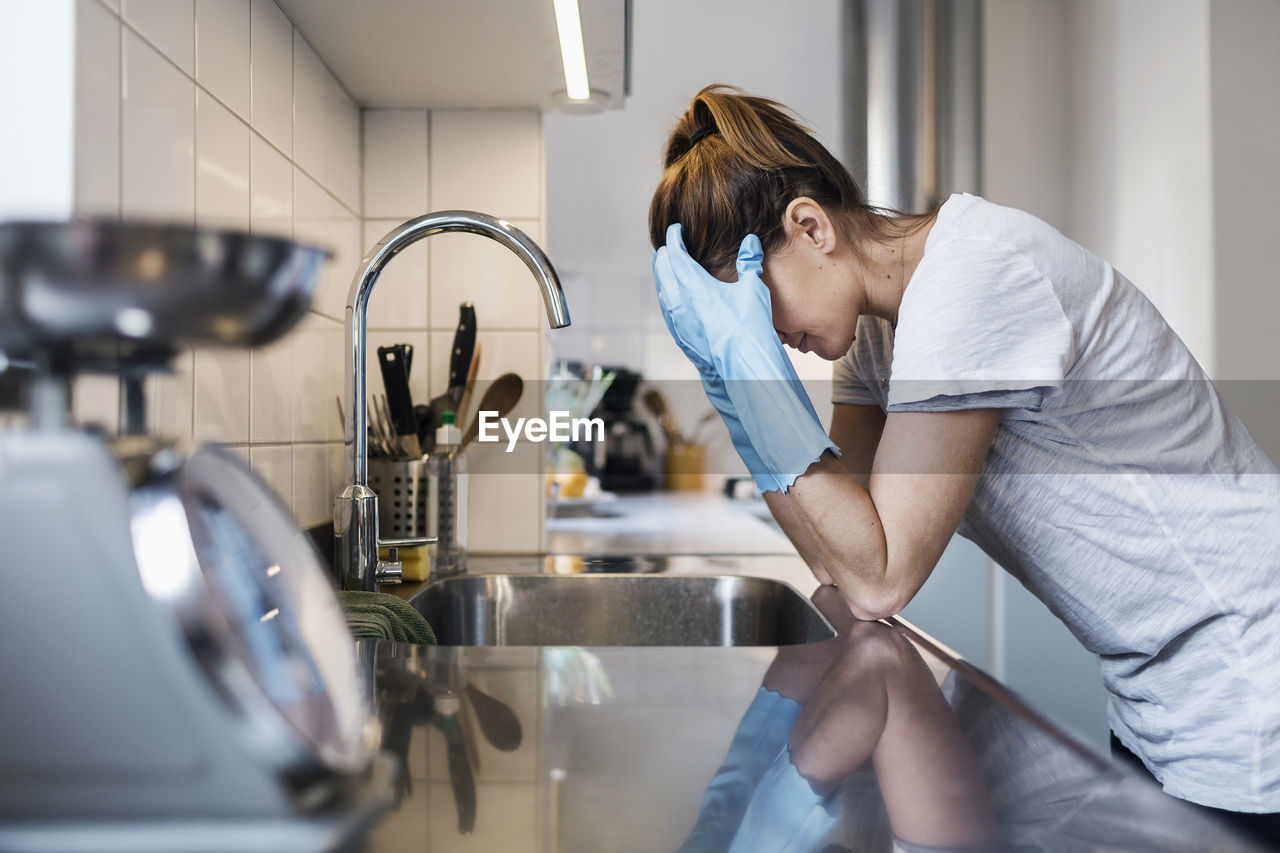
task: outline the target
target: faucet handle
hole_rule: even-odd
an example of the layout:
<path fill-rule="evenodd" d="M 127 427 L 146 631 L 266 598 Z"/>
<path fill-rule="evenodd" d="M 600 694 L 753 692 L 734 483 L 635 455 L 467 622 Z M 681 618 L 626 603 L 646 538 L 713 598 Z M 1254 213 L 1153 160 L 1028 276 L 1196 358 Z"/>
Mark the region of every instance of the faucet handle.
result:
<path fill-rule="evenodd" d="M 378 562 L 374 572 L 375 585 L 385 585 L 398 584 L 402 582 L 403 567 L 401 562 L 394 558 L 397 556 L 393 548 L 392 559 Z"/>
<path fill-rule="evenodd" d="M 423 545 L 433 544 L 437 541 L 437 537 L 418 537 L 416 538 L 390 539 L 379 539 L 379 547 L 389 549 L 389 560 L 378 560 L 375 571 L 375 584 L 397 584 L 402 582 L 403 567 L 398 552 L 401 548 L 419 547 Z"/>
<path fill-rule="evenodd" d="M 413 537 L 409 538 L 403 538 L 379 539 L 379 547 L 393 549 L 419 547 L 423 545 L 434 544 L 437 542 L 437 537 Z M 393 554 L 392 559 L 396 559 Z"/>

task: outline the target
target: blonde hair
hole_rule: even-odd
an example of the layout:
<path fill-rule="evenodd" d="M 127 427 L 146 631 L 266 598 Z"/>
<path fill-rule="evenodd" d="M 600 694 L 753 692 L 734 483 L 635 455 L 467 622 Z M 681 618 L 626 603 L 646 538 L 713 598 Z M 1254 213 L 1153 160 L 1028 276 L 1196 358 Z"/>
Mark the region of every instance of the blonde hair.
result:
<path fill-rule="evenodd" d="M 856 251 L 861 237 L 887 237 L 891 223 L 884 211 L 869 206 L 864 193 L 845 168 L 786 107 L 774 101 L 745 94 L 737 88 L 716 84 L 701 90 L 670 133 L 664 159 L 665 168 L 652 199 L 649 214 L 650 239 L 655 249 L 664 244 L 668 225 L 681 223 L 683 240 L 690 255 L 712 273 L 732 267 L 743 236 L 757 234 L 767 255 L 784 241 L 783 218 L 789 201 L 804 195 L 819 203 L 846 233 Z"/>

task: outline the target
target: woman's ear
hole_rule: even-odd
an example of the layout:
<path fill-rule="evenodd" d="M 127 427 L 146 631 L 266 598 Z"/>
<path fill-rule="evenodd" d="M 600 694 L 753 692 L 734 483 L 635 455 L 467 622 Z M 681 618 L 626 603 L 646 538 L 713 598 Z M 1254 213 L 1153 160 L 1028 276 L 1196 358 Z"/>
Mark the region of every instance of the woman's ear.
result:
<path fill-rule="evenodd" d="M 802 196 L 790 201 L 784 214 L 784 229 L 787 235 L 787 242 L 794 245 L 804 245 L 825 254 L 833 253 L 837 246 L 838 236 L 832 220 L 823 207 L 811 198 Z M 798 244 L 792 242 L 797 240 L 802 241 Z"/>

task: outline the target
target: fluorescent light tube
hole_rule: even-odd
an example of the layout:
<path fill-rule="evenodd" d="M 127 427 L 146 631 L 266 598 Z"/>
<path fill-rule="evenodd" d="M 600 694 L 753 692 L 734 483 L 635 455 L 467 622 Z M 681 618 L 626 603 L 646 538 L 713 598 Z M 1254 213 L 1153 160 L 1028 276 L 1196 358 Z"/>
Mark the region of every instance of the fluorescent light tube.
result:
<path fill-rule="evenodd" d="M 589 101 L 590 95 L 578 0 L 553 0 L 563 64 L 567 98 L 572 101 Z"/>

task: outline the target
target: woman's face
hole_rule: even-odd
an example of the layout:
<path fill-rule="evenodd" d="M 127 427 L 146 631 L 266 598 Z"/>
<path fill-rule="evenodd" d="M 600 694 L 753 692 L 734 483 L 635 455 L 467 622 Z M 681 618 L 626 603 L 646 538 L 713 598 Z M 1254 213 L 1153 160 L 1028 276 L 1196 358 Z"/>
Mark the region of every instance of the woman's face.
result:
<path fill-rule="evenodd" d="M 853 297 L 850 271 L 829 254 L 814 250 L 811 243 L 799 238 L 771 253 L 766 254 L 762 279 L 770 291 L 773 325 L 783 343 L 803 352 L 813 351 L 825 360 L 837 360 L 846 354 L 852 343 L 858 318 L 857 303 Z"/>

